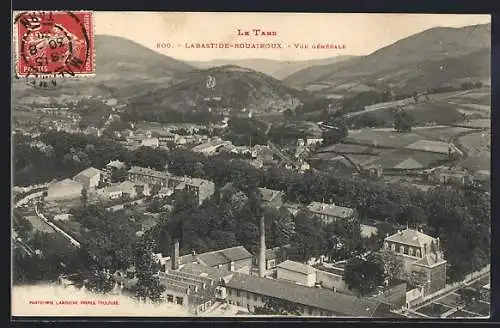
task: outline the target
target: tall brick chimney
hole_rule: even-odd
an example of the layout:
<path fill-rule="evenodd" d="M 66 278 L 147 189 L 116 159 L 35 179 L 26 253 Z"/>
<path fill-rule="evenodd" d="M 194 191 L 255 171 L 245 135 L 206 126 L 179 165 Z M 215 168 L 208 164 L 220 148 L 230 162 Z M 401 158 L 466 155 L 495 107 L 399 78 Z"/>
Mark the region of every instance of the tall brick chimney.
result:
<path fill-rule="evenodd" d="M 173 242 L 172 246 L 171 259 L 172 270 L 178 270 L 179 268 L 180 261 L 179 252 L 179 239 L 174 239 Z"/>
<path fill-rule="evenodd" d="M 264 215 L 262 215 L 260 219 L 260 238 L 259 259 L 259 274 L 260 278 L 265 276 L 266 267 L 265 252 L 266 254 L 265 233 L 265 222 Z"/>

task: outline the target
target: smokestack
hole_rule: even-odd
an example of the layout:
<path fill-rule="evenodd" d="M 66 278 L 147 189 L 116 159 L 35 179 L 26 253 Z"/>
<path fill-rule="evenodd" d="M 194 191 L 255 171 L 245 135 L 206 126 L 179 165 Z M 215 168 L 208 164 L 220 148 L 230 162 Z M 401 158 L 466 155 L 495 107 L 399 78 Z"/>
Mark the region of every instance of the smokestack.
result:
<path fill-rule="evenodd" d="M 265 254 L 266 250 L 265 239 L 265 222 L 264 215 L 262 215 L 260 219 L 260 239 L 259 260 L 259 274 L 260 278 L 265 276 Z"/>
<path fill-rule="evenodd" d="M 173 247 L 171 256 L 172 266 L 172 270 L 178 270 L 179 268 L 180 261 L 179 254 L 179 239 L 174 239 L 173 243 Z"/>

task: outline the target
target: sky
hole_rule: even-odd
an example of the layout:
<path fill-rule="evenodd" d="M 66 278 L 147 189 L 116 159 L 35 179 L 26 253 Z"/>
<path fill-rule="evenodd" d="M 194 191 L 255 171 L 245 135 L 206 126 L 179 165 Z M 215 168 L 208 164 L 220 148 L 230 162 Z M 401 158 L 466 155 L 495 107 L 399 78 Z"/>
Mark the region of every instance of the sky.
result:
<path fill-rule="evenodd" d="M 340 55 L 365 55 L 413 34 L 435 27 L 460 27 L 471 25 L 491 23 L 491 15 L 421 14 L 336 14 L 292 13 L 220 13 L 166 12 L 94 12 L 95 34 L 103 34 L 124 37 L 166 55 L 183 60 L 197 60 L 263 58 L 282 60 L 299 60 L 324 58 Z M 280 44 L 282 48 L 257 49 L 235 48 L 234 45 L 243 43 L 274 44 Z M 194 48 L 196 43 L 215 43 L 230 44 L 232 48 Z M 269 36 L 254 36 L 253 29 L 277 33 Z M 313 49 L 312 45 L 319 44 L 330 45 L 331 49 Z M 250 31 L 250 35 L 238 35 L 238 29 Z M 308 46 L 308 49 L 298 48 L 299 44 Z"/>

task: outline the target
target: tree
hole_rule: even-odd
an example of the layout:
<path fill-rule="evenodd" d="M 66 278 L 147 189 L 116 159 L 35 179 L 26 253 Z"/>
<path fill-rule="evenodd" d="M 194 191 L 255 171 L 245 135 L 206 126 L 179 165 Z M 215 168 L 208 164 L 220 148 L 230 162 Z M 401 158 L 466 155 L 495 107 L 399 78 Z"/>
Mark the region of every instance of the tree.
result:
<path fill-rule="evenodd" d="M 420 288 L 424 287 L 427 283 L 427 276 L 424 271 L 414 270 L 406 274 L 406 278 L 405 279 L 407 282 L 410 289 L 416 288 Z"/>
<path fill-rule="evenodd" d="M 275 242 L 277 246 L 281 246 L 289 244 L 295 235 L 296 234 L 295 227 L 295 222 L 291 214 L 286 208 L 281 208 L 277 211 L 276 216 L 272 222 L 272 226 L 273 234 L 275 237 Z"/>
<path fill-rule="evenodd" d="M 193 194 L 186 190 L 182 190 L 174 193 L 174 207 L 173 211 L 174 213 L 178 213 L 187 210 L 193 209 L 197 207 L 198 203 L 197 199 L 196 198 Z"/>
<path fill-rule="evenodd" d="M 480 296 L 480 291 L 476 288 L 463 288 L 465 289 L 460 289 L 458 292 L 460 296 L 460 301 L 464 306 L 468 306 L 471 305 L 478 300 L 479 300 Z"/>
<path fill-rule="evenodd" d="M 159 199 L 155 198 L 150 202 L 146 208 L 146 211 L 149 212 L 154 213 L 160 213 L 163 205 L 161 201 Z"/>
<path fill-rule="evenodd" d="M 272 298 L 268 298 L 265 303 L 263 307 L 255 307 L 254 314 L 273 315 L 287 315 L 300 316 L 300 313 L 297 304 L 286 300 Z"/>
<path fill-rule="evenodd" d="M 135 266 L 137 281 L 136 285 L 134 287 L 135 296 L 140 300 L 146 301 L 148 299 L 156 303 L 163 301 L 163 292 L 165 291 L 165 287 L 160 284 L 160 280 L 157 275 L 159 268 L 153 259 L 153 255 L 154 246 L 152 242 L 144 241 L 136 243 L 135 254 Z"/>
<path fill-rule="evenodd" d="M 88 201 L 88 193 L 86 188 L 83 188 L 81 192 L 81 201 L 84 207 L 87 207 Z"/>
<path fill-rule="evenodd" d="M 384 265 L 384 270 L 389 282 L 393 282 L 395 280 L 399 278 L 404 271 L 404 265 L 402 259 L 393 252 L 387 249 L 385 249 L 380 252 Z"/>
<path fill-rule="evenodd" d="M 358 257 L 349 260 L 346 265 L 343 278 L 349 289 L 356 292 L 360 296 L 365 296 L 374 291 L 377 286 L 381 286 L 384 281 L 384 265 L 381 259 L 372 253 L 365 259 Z"/>
<path fill-rule="evenodd" d="M 113 288 L 115 284 L 115 280 L 108 270 L 94 266 L 91 269 L 91 273 L 89 278 L 85 286 L 88 290 L 94 293 L 98 293 L 102 294 L 109 293 Z"/>
<path fill-rule="evenodd" d="M 395 113 L 395 117 L 394 126 L 395 130 L 399 132 L 411 132 L 413 122 L 413 118 L 405 111 L 402 108 Z"/>
<path fill-rule="evenodd" d="M 288 108 L 283 112 L 283 114 L 286 120 L 290 120 L 294 115 L 294 113 L 292 109 Z"/>
<path fill-rule="evenodd" d="M 122 182 L 126 180 L 128 176 L 128 172 L 126 168 L 117 168 L 111 172 L 111 179 L 110 179 L 112 183 Z"/>
<path fill-rule="evenodd" d="M 292 241 L 292 245 L 297 248 L 298 254 L 303 261 L 306 261 L 313 257 L 321 255 L 325 241 L 320 227 L 321 225 L 319 221 L 316 217 L 312 217 L 308 211 L 299 211 L 295 218 L 295 229 L 296 233 Z"/>
<path fill-rule="evenodd" d="M 333 129 L 329 129 L 322 132 L 323 144 L 324 145 L 329 145 L 337 143 L 342 141 L 348 134 L 348 130 L 345 124 L 339 124 Z"/>

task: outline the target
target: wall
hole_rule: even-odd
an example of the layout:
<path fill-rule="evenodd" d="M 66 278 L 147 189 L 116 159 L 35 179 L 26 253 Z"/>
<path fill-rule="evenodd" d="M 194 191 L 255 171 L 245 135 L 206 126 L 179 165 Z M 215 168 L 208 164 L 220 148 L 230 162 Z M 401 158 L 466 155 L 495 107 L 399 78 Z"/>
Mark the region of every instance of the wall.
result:
<path fill-rule="evenodd" d="M 342 276 L 331 273 L 325 271 L 317 270 L 316 273 L 316 282 L 322 284 L 322 288 L 335 290 L 337 292 L 349 294 L 353 294 L 348 288 L 344 281 Z"/>
<path fill-rule="evenodd" d="M 183 303 L 182 306 L 188 307 L 188 296 L 185 294 L 180 293 L 175 291 L 170 290 L 166 290 L 164 293 L 165 300 L 168 302 L 170 302 L 168 299 L 168 295 L 174 296 L 173 297 L 173 303 L 176 304 L 177 304 L 177 302 L 176 297 L 180 297 L 183 299 Z"/>
<path fill-rule="evenodd" d="M 446 262 L 444 262 L 444 263 L 429 269 L 428 270 L 431 282 L 430 285 L 429 289 L 429 293 L 433 293 L 446 287 Z"/>
<path fill-rule="evenodd" d="M 47 200 L 61 200 L 66 199 L 64 200 L 75 199 L 81 197 L 81 193 L 83 188 L 84 187 L 75 185 L 69 186 L 65 186 L 55 185 L 57 186 L 49 187 L 48 189 L 47 196 Z"/>
<path fill-rule="evenodd" d="M 236 271 L 244 273 L 249 275 L 251 271 L 252 263 L 252 259 L 250 256 L 250 258 L 237 261 L 234 262 L 234 271 Z"/>
<path fill-rule="evenodd" d="M 251 312 L 257 307 L 261 307 L 265 305 L 265 300 L 263 296 L 245 291 L 238 291 L 231 288 L 227 288 L 227 299 L 228 303 L 236 305 L 243 307 L 248 307 Z"/>
<path fill-rule="evenodd" d="M 277 270 L 277 279 L 281 279 L 296 282 L 301 284 L 307 286 L 311 287 L 315 285 L 316 279 L 316 273 L 314 272 L 310 274 L 303 274 L 301 273 L 288 270 L 278 267 Z"/>
<path fill-rule="evenodd" d="M 375 298 L 386 303 L 390 304 L 392 309 L 399 309 L 404 306 L 405 306 L 406 302 L 406 287 L 407 287 L 406 283 L 401 283 L 391 287 L 384 290 L 382 294 Z"/>
<path fill-rule="evenodd" d="M 101 180 L 101 174 L 96 174 L 90 178 L 89 181 L 89 188 L 96 188 Z"/>
<path fill-rule="evenodd" d="M 422 289 L 420 288 L 416 288 L 406 292 L 406 305 L 407 307 L 411 307 L 415 304 L 419 303 L 423 298 L 424 297 L 424 293 Z"/>
<path fill-rule="evenodd" d="M 199 197 L 199 201 L 200 205 L 204 200 L 211 197 L 215 192 L 215 185 L 212 183 L 204 183 L 200 188 L 198 196 Z"/>
<path fill-rule="evenodd" d="M 254 311 L 255 307 L 262 307 L 265 305 L 267 297 L 260 295 L 240 290 L 239 294 L 235 289 L 227 288 L 228 293 L 227 299 L 228 303 L 247 308 L 252 312 Z M 331 313 L 323 310 L 305 306 L 298 303 L 298 308 L 300 313 L 305 316 L 335 316 Z"/>

